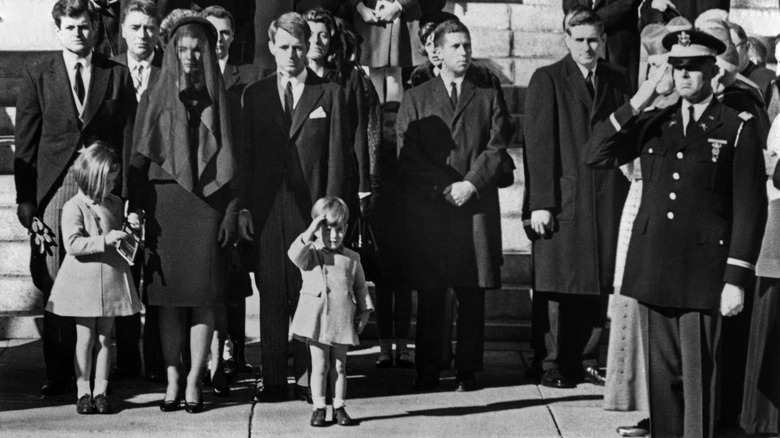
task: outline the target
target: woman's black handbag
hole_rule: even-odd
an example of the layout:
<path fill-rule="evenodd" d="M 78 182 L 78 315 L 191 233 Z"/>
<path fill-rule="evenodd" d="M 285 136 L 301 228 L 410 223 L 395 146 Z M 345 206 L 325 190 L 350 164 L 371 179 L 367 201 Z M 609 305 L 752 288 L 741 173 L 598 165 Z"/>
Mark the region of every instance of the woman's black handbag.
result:
<path fill-rule="evenodd" d="M 357 220 L 348 238 L 345 246 L 359 254 L 361 259 L 361 264 L 365 274 L 366 280 L 373 281 L 381 277 L 381 260 L 378 246 L 373 231 L 369 222 L 361 216 L 358 216 Z"/>

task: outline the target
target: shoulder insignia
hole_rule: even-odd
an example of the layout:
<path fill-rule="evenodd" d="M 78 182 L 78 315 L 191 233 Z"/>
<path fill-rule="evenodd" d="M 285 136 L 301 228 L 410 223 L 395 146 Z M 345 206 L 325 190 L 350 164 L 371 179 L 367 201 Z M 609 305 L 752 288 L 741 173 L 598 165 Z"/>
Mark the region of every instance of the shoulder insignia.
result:
<path fill-rule="evenodd" d="M 754 116 L 748 112 L 746 111 L 744 111 L 739 114 L 739 118 L 746 122 L 754 118 Z"/>

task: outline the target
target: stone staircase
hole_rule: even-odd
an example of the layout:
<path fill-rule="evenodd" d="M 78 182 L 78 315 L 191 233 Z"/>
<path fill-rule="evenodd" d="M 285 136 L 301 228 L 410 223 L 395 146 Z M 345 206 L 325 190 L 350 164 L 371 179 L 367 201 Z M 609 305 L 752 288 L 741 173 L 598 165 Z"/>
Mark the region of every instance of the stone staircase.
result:
<path fill-rule="evenodd" d="M 539 67 L 552 63 L 566 54 L 562 30 L 563 13 L 560 0 L 513 0 L 501 2 L 480 0 L 448 1 L 447 10 L 456 14 L 471 29 L 475 61 L 493 69 L 502 81 L 508 106 L 517 128 L 509 151 L 517 166 L 514 186 L 500 190 L 504 250 L 503 289 L 488 292 L 486 306 L 486 339 L 501 341 L 530 340 L 530 307 L 529 286 L 531 282 L 530 244 L 522 231 L 520 211 L 524 187 L 522 171 L 522 127 L 526 88 L 532 74 Z M 42 308 L 40 293 L 33 287 L 28 274 L 29 247 L 26 241 L 26 232 L 18 224 L 15 214 L 13 178 L 9 175 L 0 175 L 0 297 L 0 338 L 38 338 L 37 316 Z M 21 66 L 30 64 L 45 51 L 59 49 L 49 30 L 51 0 L 28 0 L 23 11 L 12 7 L 0 8 L 0 99 L 0 107 L 5 107 L 5 114 L 0 111 L 0 135 L 12 133 L 13 106 L 16 94 L 16 80 L 21 72 Z M 776 0 L 732 0 L 731 19 L 743 25 L 748 32 L 771 44 L 780 30 L 780 14 Z M 258 333 L 258 305 L 256 293 L 247 303 L 247 333 L 254 338 Z M 0 138 L 0 174 L 11 172 L 10 141 Z M 374 324 L 367 328 L 367 338 L 377 336 Z M 264 0 L 256 0 L 261 8 Z"/>

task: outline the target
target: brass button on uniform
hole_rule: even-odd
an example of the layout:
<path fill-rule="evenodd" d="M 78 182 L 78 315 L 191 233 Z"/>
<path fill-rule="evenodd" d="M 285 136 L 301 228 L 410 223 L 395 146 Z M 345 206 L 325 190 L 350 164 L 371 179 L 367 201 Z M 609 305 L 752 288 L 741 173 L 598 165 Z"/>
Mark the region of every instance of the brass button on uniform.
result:
<path fill-rule="evenodd" d="M 674 172 L 672 175 L 673 179 L 675 180 L 679 180 L 680 178 L 680 176 L 678 172 Z"/>
<path fill-rule="evenodd" d="M 667 214 L 667 218 L 671 220 L 672 219 L 674 219 L 674 213 L 672 212 L 668 212 Z"/>
<path fill-rule="evenodd" d="M 669 194 L 669 198 L 672 200 L 676 200 L 677 196 L 676 193 L 672 192 L 670 193 Z"/>

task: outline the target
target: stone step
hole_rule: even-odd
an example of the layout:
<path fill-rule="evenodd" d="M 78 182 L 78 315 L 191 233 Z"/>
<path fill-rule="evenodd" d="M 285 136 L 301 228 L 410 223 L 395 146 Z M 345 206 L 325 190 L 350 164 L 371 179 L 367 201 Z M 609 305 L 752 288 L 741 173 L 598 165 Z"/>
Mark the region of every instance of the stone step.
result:
<path fill-rule="evenodd" d="M 0 245 L 6 241 L 26 241 L 28 237 L 28 231 L 17 221 L 16 211 L 15 207 L 7 206 L 0 206 Z"/>
<path fill-rule="evenodd" d="M 0 295 L 0 315 L 17 315 L 21 316 L 26 315 L 40 315 L 44 306 L 42 293 L 33 285 L 32 280 L 29 276 L 0 276 L 0 288 L 3 292 Z"/>
<path fill-rule="evenodd" d="M 28 241 L 8 241 L 0 243 L 0 275 L 15 277 L 29 275 L 30 247 Z"/>
<path fill-rule="evenodd" d="M 16 207 L 15 199 L 16 195 L 15 185 L 13 175 L 5 174 L 0 176 L 0 207 Z M 3 223 L 2 226 L 6 226 Z"/>

